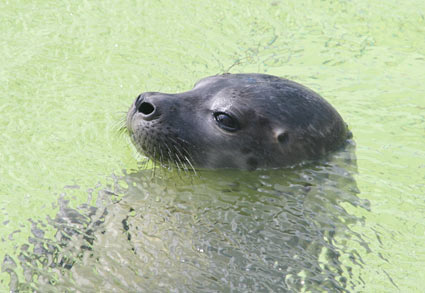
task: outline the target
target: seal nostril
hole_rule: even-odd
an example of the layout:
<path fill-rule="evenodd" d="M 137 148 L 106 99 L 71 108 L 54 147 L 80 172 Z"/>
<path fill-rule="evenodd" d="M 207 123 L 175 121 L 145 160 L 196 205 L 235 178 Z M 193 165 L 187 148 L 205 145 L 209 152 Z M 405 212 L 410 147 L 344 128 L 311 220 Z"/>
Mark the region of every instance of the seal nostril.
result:
<path fill-rule="evenodd" d="M 151 114 L 155 111 L 155 107 L 151 104 L 146 102 L 142 102 L 137 108 L 140 113 L 147 115 Z"/>

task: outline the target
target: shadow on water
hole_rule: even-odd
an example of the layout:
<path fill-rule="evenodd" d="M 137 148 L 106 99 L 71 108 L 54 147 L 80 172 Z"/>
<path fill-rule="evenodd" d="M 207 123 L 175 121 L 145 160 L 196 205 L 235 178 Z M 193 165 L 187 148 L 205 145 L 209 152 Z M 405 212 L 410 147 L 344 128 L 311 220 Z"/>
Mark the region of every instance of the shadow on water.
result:
<path fill-rule="evenodd" d="M 54 239 L 45 238 L 42 225 L 33 223 L 33 235 L 27 245 L 22 246 L 19 261 L 24 273 L 20 279 L 10 263 L 7 270 L 11 276 L 11 290 L 62 291 L 90 292 L 94 290 L 117 292 L 125 291 L 168 292 L 192 292 L 325 291 L 349 291 L 362 286 L 361 277 L 356 275 L 362 265 L 360 254 L 349 244 L 356 242 L 368 250 L 367 244 L 351 227 L 361 224 L 362 219 L 349 213 L 344 207 L 349 205 L 368 210 L 368 202 L 359 198 L 355 180 L 356 165 L 353 145 L 322 162 L 289 169 L 248 172 L 227 170 L 199 172 L 197 176 L 163 170 L 153 179 L 149 170 L 140 171 L 115 179 L 115 186 L 100 192 L 95 206 L 84 205 L 76 209 L 69 208 L 66 200 L 60 200 L 61 209 L 56 218 L 44 223 L 57 231 Z"/>

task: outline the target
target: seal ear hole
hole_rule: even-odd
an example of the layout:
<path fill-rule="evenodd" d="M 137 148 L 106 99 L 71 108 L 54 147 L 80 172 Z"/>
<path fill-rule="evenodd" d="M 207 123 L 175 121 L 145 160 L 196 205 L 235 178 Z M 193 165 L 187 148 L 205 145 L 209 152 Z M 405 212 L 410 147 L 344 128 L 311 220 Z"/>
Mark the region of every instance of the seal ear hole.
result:
<path fill-rule="evenodd" d="M 279 134 L 277 138 L 277 140 L 280 142 L 278 143 L 284 144 L 288 142 L 289 140 L 289 134 L 286 132 L 282 132 L 284 133 Z"/>

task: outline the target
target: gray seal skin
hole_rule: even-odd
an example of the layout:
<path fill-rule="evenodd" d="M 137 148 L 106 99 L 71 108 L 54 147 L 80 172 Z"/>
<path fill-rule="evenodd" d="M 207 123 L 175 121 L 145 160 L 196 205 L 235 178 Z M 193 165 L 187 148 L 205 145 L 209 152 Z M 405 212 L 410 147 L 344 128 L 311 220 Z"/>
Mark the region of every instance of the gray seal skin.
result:
<path fill-rule="evenodd" d="M 335 109 L 319 95 L 306 87 L 289 80 L 266 74 L 224 74 L 204 78 L 197 82 L 192 90 L 183 93 L 171 94 L 155 92 L 147 92 L 140 94 L 130 108 L 127 115 L 127 127 L 133 143 L 140 152 L 164 165 L 174 164 L 179 168 L 233 168 L 242 169 L 273 168 L 291 165 L 307 160 L 316 159 L 340 147 L 351 137 L 344 121 Z"/>

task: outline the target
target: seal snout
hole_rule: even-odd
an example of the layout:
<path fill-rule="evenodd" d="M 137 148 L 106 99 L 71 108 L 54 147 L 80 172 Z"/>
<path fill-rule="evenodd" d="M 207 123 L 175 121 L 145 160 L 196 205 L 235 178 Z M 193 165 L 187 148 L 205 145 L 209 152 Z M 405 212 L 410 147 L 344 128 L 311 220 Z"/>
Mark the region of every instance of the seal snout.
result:
<path fill-rule="evenodd" d="M 158 117 L 155 105 L 151 103 L 145 99 L 144 95 L 139 95 L 136 100 L 135 103 L 135 107 L 138 113 L 140 113 L 143 119 L 146 120 L 150 120 L 154 119 Z"/>

